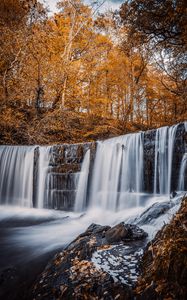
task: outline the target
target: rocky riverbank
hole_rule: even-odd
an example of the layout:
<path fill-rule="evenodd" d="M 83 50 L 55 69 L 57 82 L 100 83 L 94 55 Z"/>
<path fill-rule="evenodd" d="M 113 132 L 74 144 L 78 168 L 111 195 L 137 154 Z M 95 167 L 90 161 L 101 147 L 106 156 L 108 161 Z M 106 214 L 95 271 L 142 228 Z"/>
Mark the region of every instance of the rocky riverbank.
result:
<path fill-rule="evenodd" d="M 140 300 L 151 299 L 186 299 L 187 293 L 187 289 L 185 283 L 187 276 L 187 226 L 186 222 L 187 212 L 187 197 L 182 202 L 181 208 L 171 221 L 169 225 L 165 225 L 157 234 L 153 241 L 147 244 L 147 233 L 135 225 L 121 223 L 113 227 L 93 224 L 82 234 L 81 234 L 63 251 L 55 255 L 54 259 L 48 264 L 44 271 L 37 280 L 32 292 L 32 298 L 37 300 L 42 299 L 50 300 L 55 299 L 77 299 L 103 299 L 108 300 L 123 299 L 136 299 Z"/>

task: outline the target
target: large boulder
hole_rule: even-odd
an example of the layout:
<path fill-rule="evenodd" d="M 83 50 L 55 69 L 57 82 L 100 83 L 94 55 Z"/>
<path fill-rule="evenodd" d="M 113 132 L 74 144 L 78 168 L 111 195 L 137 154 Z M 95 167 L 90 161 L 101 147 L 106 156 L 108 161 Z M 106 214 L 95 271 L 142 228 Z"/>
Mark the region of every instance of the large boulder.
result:
<path fill-rule="evenodd" d="M 52 261 L 48 265 L 37 281 L 33 289 L 33 293 L 32 298 L 37 300 L 42 299 L 50 300 L 61 299 L 65 300 L 82 299 L 122 299 L 133 299 L 133 295 L 132 288 L 133 282 L 130 278 L 130 269 L 133 268 L 132 272 L 136 272 L 135 267 L 136 261 L 132 254 L 135 253 L 137 261 L 139 257 L 138 253 L 142 252 L 143 243 L 139 245 L 140 239 L 144 240 L 146 236 L 145 232 L 136 226 L 120 223 L 112 228 L 109 226 L 103 226 L 95 224 L 91 224 L 84 233 L 80 234 L 66 249 L 56 255 Z M 105 269 L 107 260 L 109 270 Z M 100 257 L 104 259 L 103 265 Z M 124 266 L 124 270 L 121 270 L 121 266 Z M 132 257 L 133 262 L 129 261 Z M 131 266 L 129 269 L 126 264 Z M 132 243 L 131 248 L 129 245 Z M 115 274 L 118 273 L 119 277 Z M 115 270 L 111 269 L 115 267 Z M 109 261 L 111 265 L 109 266 Z"/>

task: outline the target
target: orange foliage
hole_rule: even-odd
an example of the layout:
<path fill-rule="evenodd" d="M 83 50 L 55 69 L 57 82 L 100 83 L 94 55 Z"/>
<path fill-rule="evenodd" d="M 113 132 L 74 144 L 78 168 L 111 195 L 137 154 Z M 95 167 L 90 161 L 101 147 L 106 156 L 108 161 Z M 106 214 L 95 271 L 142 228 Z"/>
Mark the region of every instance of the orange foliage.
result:
<path fill-rule="evenodd" d="M 106 131 L 110 137 L 110 130 L 114 134 L 155 127 L 166 124 L 170 124 L 184 120 L 186 116 L 186 105 L 182 97 L 173 93 L 175 89 L 175 84 L 167 74 L 156 68 L 151 58 L 151 53 L 142 42 L 141 35 L 137 35 L 137 39 L 130 39 L 128 33 L 128 27 L 121 26 L 115 16 L 110 13 L 96 17 L 91 9 L 80 0 L 66 1 L 59 1 L 59 13 L 49 17 L 40 3 L 35 0 L 22 1 L 18 0 L 4 0 L 0 6 L 0 15 L 4 16 L 0 24 L 1 32 L 0 41 L 2 45 L 0 52 L 1 59 L 0 66 L 0 88 L 1 138 L 2 142 L 7 142 L 13 131 L 9 130 L 10 124 L 14 127 L 16 117 L 20 119 L 20 126 L 17 130 L 24 128 L 26 137 L 23 141 L 12 137 L 10 142 L 17 143 L 32 143 L 37 142 L 46 143 L 48 136 L 50 142 L 54 142 L 65 141 L 83 140 L 90 137 L 101 138 Z M 73 119 L 77 119 L 81 130 L 76 132 Z M 54 132 L 59 133 L 58 137 L 51 138 Z M 13 110 L 15 118 L 11 117 Z M 63 132 L 68 131 L 68 135 Z"/>

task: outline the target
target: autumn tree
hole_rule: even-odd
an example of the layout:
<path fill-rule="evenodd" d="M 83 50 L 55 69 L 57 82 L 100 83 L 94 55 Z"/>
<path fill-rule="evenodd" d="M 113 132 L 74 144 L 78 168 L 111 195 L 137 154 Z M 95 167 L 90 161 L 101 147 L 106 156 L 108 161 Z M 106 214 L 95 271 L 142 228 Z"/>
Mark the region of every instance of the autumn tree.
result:
<path fill-rule="evenodd" d="M 1 45 L 0 52 L 1 59 L 0 70 L 0 94 L 1 132 L 7 131 L 11 136 L 12 132 L 17 134 L 19 126 L 22 126 L 22 122 L 25 118 L 25 114 L 21 112 L 22 106 L 22 97 L 26 84 L 21 87 L 21 83 L 23 76 L 23 67 L 25 64 L 26 51 L 31 27 L 33 23 L 39 15 L 42 6 L 35 0 L 28 1 L 12 0 L 5 0 L 0 2 L 0 18 L 1 16 L 0 27 L 1 32 L 0 41 Z"/>
<path fill-rule="evenodd" d="M 176 117 L 175 121 L 180 120 L 180 114 L 185 115 L 182 111 L 182 107 L 186 107 L 186 52 L 187 48 L 186 39 L 186 4 L 184 0 L 174 1 L 173 0 L 161 1 L 154 0 L 148 1 L 135 0 L 131 1 L 128 1 L 123 4 L 121 8 L 120 13 L 124 26 L 128 28 L 129 34 L 132 38 L 136 38 L 137 34 L 140 34 L 142 38 L 142 45 L 149 47 L 149 50 L 152 54 L 152 63 L 153 61 L 160 74 L 160 81 L 166 92 L 173 101 L 173 111 Z"/>
<path fill-rule="evenodd" d="M 26 47 L 28 31 L 28 24 L 31 23 L 37 10 L 40 5 L 34 0 L 27 1 L 13 0 L 5 0 L 0 2 L 0 16 L 1 20 L 0 24 L 1 30 L 1 56 L 0 77 L 1 83 L 1 99 L 2 97 L 6 103 L 10 95 L 15 83 L 14 81 L 18 74 L 21 67 L 22 61 L 24 54 L 24 48 Z"/>

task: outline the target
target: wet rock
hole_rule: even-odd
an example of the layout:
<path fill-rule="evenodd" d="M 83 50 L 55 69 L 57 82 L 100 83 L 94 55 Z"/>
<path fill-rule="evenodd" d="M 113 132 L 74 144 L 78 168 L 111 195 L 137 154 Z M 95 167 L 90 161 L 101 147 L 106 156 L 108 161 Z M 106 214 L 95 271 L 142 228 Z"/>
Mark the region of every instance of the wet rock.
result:
<path fill-rule="evenodd" d="M 118 245 L 113 245 L 109 247 L 102 247 L 93 253 L 92 257 L 92 261 L 97 267 L 97 268 L 106 272 L 112 276 L 114 282 L 120 282 L 121 284 L 133 287 L 139 275 L 139 262 L 141 259 L 143 253 L 143 249 L 145 246 L 145 241 L 139 240 L 141 241 L 132 242 L 127 244 L 121 243 Z"/>
<path fill-rule="evenodd" d="M 176 191 L 172 191 L 170 195 L 170 199 L 172 199 L 176 197 L 177 196 L 177 192 Z"/>
<path fill-rule="evenodd" d="M 93 223 L 87 228 L 87 229 L 84 233 L 80 234 L 80 237 L 88 236 L 92 234 L 101 234 L 102 239 L 104 236 L 105 238 L 105 232 L 106 232 L 112 227 L 108 226 L 103 226 Z"/>
<path fill-rule="evenodd" d="M 148 236 L 147 235 L 147 234 L 141 229 L 135 225 L 128 224 L 124 224 L 123 222 L 113 227 L 106 232 L 105 236 L 108 243 L 117 243 L 121 241 L 130 241 L 142 239 Z"/>
<path fill-rule="evenodd" d="M 107 231 L 105 235 L 107 242 L 112 243 L 119 242 L 132 235 L 132 231 L 126 227 L 125 227 L 123 223 L 121 223 L 117 225 Z"/>
<path fill-rule="evenodd" d="M 158 218 L 160 216 L 166 213 L 169 209 L 175 205 L 175 203 L 170 201 L 164 201 L 166 202 L 161 202 L 155 203 L 150 207 L 134 221 L 138 225 L 142 225 L 149 224 L 154 220 Z"/>
<path fill-rule="evenodd" d="M 84 233 L 80 234 L 73 242 L 69 244 L 65 250 L 57 254 L 51 262 L 47 266 L 35 285 L 33 289 L 33 299 L 64 299 L 62 300 L 71 299 L 107 299 L 105 300 L 126 299 L 128 300 L 133 299 L 132 284 L 133 286 L 133 278 L 136 279 L 136 265 L 140 256 L 143 252 L 142 249 L 145 243 L 138 241 L 146 237 L 146 233 L 136 226 L 120 223 L 112 228 L 109 226 L 103 226 L 96 224 L 91 224 Z M 112 272 L 103 268 L 103 265 L 98 262 L 97 252 L 103 253 L 105 266 L 108 258 Z M 124 270 L 120 268 L 114 269 L 114 265 L 120 266 L 121 259 L 123 260 Z M 130 248 L 124 243 L 132 243 Z M 119 272 L 118 276 L 113 276 L 115 272 Z M 119 242 L 123 242 L 121 245 Z M 108 240 L 113 241 L 112 243 Z"/>

